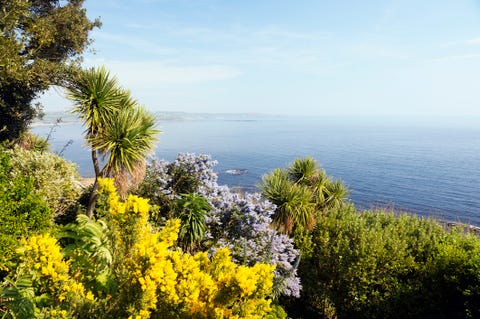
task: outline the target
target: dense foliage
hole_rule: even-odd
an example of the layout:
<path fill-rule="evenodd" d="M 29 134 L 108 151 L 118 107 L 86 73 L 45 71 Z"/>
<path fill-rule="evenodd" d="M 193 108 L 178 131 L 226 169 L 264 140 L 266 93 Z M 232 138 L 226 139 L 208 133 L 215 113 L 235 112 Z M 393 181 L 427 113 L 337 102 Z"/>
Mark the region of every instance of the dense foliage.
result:
<path fill-rule="evenodd" d="M 0 151 L 0 255 L 0 280 L 8 272 L 13 265 L 12 257 L 19 240 L 23 236 L 48 231 L 52 225 L 53 212 L 43 198 L 35 191 L 33 179 L 22 175 L 11 175 L 13 169 L 10 160 L 10 155 L 4 151 Z"/>
<path fill-rule="evenodd" d="M 78 61 L 76 59 L 82 54 L 84 49 L 90 42 L 88 35 L 93 28 L 100 26 L 99 21 L 90 21 L 86 15 L 86 11 L 83 7 L 83 0 L 69 0 L 65 1 L 53 0 L 30 1 L 16 0 L 0 0 L 0 141 L 16 139 L 25 131 L 39 110 L 36 106 L 32 105 L 33 100 L 51 85 L 62 85 L 69 77 Z"/>
<path fill-rule="evenodd" d="M 17 178 L 23 176 L 27 176 L 32 179 L 35 193 L 39 194 L 48 204 L 54 210 L 55 216 L 63 215 L 67 210 L 76 206 L 81 193 L 81 189 L 76 165 L 55 154 L 47 152 L 31 151 L 18 148 L 15 148 L 9 152 L 10 156 L 11 168 L 10 177 Z"/>
<path fill-rule="evenodd" d="M 147 220 L 149 206 L 147 200 L 132 195 L 125 201 L 121 201 L 111 180 L 100 180 L 100 201 L 98 209 L 102 219 L 92 220 L 85 216 L 79 218 L 79 227 L 69 227 L 65 236 L 70 242 L 65 251 L 68 260 L 63 260 L 59 244 L 49 235 L 34 236 L 22 241 L 22 249 L 18 250 L 18 266 L 5 282 L 1 296 L 12 317 L 19 318 L 213 318 L 282 318 L 280 310 L 270 307 L 274 266 L 258 263 L 249 267 L 235 264 L 231 259 L 229 250 L 225 248 L 217 250 L 211 257 L 201 252 L 191 255 L 174 248 L 180 226 L 180 220 L 169 220 L 159 232 L 154 232 Z"/>
<path fill-rule="evenodd" d="M 332 180 L 313 158 L 308 157 L 297 159 L 285 169 L 276 169 L 267 175 L 263 176 L 260 188 L 264 197 L 277 206 L 273 215 L 273 224 L 278 230 L 287 234 L 296 233 L 297 236 L 313 228 L 321 212 L 328 209 L 341 207 L 345 204 L 346 196 L 350 193 L 340 180 Z"/>
<path fill-rule="evenodd" d="M 478 235 L 461 228 L 448 229 L 432 220 L 380 211 L 358 211 L 347 201 L 348 190 L 340 180 L 334 180 L 311 158 L 296 159 L 288 167 L 277 169 L 262 177 L 261 194 L 242 194 L 218 185 L 213 161 L 207 155 L 181 154 L 172 162 L 156 161 L 148 165 L 145 177 L 133 196 L 127 192 L 144 177 L 147 155 L 152 151 L 157 133 L 154 118 L 103 68 L 79 69 L 79 58 L 90 41 L 88 33 L 101 23 L 87 19 L 82 0 L 0 0 L 0 142 L 8 141 L 21 147 L 0 153 L 0 318 L 84 318 L 279 319 L 294 318 L 455 318 L 480 318 L 480 242 Z M 86 213 L 76 215 L 76 222 L 63 227 L 54 224 L 55 218 L 79 203 L 78 175 L 74 165 L 48 152 L 48 142 L 26 131 L 31 121 L 42 109 L 31 102 L 52 85 L 64 86 L 86 128 L 86 141 L 90 147 L 96 179 Z"/>
<path fill-rule="evenodd" d="M 172 216 L 175 211 L 175 203 L 182 199 L 181 194 L 195 193 L 205 197 L 212 209 L 205 213 L 207 230 L 203 240 L 198 247 L 199 250 L 214 251 L 222 247 L 230 248 L 233 258 L 241 264 L 252 265 L 258 262 L 263 262 L 276 265 L 275 274 L 275 287 L 276 295 L 299 296 L 301 287 L 296 268 L 299 256 L 298 252 L 293 246 L 293 241 L 285 235 L 279 233 L 270 227 L 271 217 L 275 210 L 273 205 L 256 194 L 240 194 L 231 192 L 229 188 L 217 185 L 217 175 L 213 170 L 216 163 L 208 155 L 179 154 L 173 162 L 156 161 L 147 167 L 147 175 L 137 191 L 143 196 L 152 200 L 159 208 L 151 213 L 151 218 L 155 224 L 162 225 L 162 220 Z"/>
<path fill-rule="evenodd" d="M 314 246 L 312 256 L 303 259 L 299 269 L 304 287 L 302 297 L 290 310 L 301 317 L 348 318 L 473 318 L 478 317 L 480 309 L 480 269 L 479 256 L 480 242 L 477 237 L 460 231 L 451 233 L 446 232 L 442 226 L 434 221 L 406 215 L 397 216 L 383 211 L 356 212 L 352 206 L 341 209 L 328 211 L 324 218 L 320 219 L 312 235 Z"/>
<path fill-rule="evenodd" d="M 77 201 L 75 167 L 52 153 L 15 149 L 0 152 L 0 261 L 2 284 L 0 290 L 0 312 L 6 318 L 288 318 L 303 318 L 478 318 L 480 314 L 480 239 L 465 228 L 447 229 L 436 221 L 378 210 L 360 212 L 343 200 L 327 206 L 325 200 L 331 192 L 326 189 L 321 203 L 319 193 L 308 200 L 316 224 L 311 230 L 304 225 L 295 225 L 290 237 L 277 231 L 279 225 L 273 219 L 279 208 L 259 194 L 242 194 L 218 185 L 213 161 L 207 155 L 181 154 L 173 162 L 157 161 L 147 167 L 147 175 L 137 191 L 150 200 L 133 195 L 119 196 L 111 179 L 99 179 L 99 199 L 94 216 L 78 215 L 75 222 L 59 230 L 52 224 L 54 213 Z M 285 188 L 303 186 L 311 196 L 318 187 L 312 187 L 312 180 L 332 180 L 310 160 L 301 159 L 294 162 L 289 169 L 275 171 L 263 180 L 279 175 Z"/>

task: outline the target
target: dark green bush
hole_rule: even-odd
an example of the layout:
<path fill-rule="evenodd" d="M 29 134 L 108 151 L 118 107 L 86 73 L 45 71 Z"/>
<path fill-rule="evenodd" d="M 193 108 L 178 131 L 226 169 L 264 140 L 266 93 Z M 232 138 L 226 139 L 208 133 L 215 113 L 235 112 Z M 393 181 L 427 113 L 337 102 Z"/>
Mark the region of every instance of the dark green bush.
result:
<path fill-rule="evenodd" d="M 458 229 L 449 234 L 444 241 L 437 246 L 435 257 L 426 262 L 425 271 L 424 290 L 421 292 L 426 300 L 421 309 L 425 312 L 420 314 L 425 318 L 480 318 L 480 239 L 475 235 L 465 233 L 463 229 Z"/>
<path fill-rule="evenodd" d="M 299 269 L 303 286 L 302 299 L 289 305 L 289 315 L 306 318 L 314 317 L 323 318 L 480 318 L 480 241 L 476 236 L 467 234 L 462 231 L 448 232 L 438 223 L 432 220 L 405 215 L 396 215 L 382 211 L 357 213 L 353 207 L 328 211 L 320 218 L 312 235 L 313 250 L 311 255 L 303 259 Z"/>

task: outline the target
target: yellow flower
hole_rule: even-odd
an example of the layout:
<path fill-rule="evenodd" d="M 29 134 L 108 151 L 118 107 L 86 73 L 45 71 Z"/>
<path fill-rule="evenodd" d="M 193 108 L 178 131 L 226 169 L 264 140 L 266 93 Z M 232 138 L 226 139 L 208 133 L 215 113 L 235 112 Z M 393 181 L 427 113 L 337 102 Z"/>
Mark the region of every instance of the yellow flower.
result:
<path fill-rule="evenodd" d="M 129 195 L 129 196 L 126 203 L 129 210 L 131 210 L 135 213 L 137 213 L 141 215 L 141 216 L 145 216 L 148 214 L 149 208 L 148 199 L 146 199 L 133 195 Z"/>
<path fill-rule="evenodd" d="M 116 189 L 114 185 L 114 180 L 109 178 L 99 178 L 98 180 L 99 188 L 99 192 L 103 192 L 107 194 L 116 194 Z"/>
<path fill-rule="evenodd" d="M 181 222 L 179 219 L 170 219 L 172 220 L 168 220 L 164 227 L 161 230 L 159 234 L 159 238 L 161 242 L 164 242 L 168 247 L 172 246 L 174 242 L 178 239 L 178 233 L 180 228 Z"/>
<path fill-rule="evenodd" d="M 252 268 L 243 266 L 239 266 L 235 274 L 235 279 L 238 285 L 244 294 L 247 296 L 251 295 L 255 290 L 257 285 L 258 275 Z"/>
<path fill-rule="evenodd" d="M 86 300 L 90 301 L 94 301 L 95 298 L 94 297 L 93 293 L 90 291 L 88 291 L 85 297 L 86 299 Z"/>

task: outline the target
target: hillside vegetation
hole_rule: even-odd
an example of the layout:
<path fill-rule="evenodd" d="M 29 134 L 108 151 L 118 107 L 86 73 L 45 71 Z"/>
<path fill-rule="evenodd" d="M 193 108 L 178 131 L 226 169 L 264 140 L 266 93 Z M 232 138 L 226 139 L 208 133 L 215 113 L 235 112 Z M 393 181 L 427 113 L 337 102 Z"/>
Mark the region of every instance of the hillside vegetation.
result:
<path fill-rule="evenodd" d="M 82 54 L 92 41 L 89 32 L 101 25 L 100 20 L 89 20 L 82 0 L 0 0 L 0 319 L 104 318 L 166 319 L 407 318 L 480 318 L 480 239 L 465 228 L 445 228 L 436 221 L 389 211 L 358 211 L 348 199 L 349 191 L 341 181 L 328 175 L 313 158 L 295 158 L 289 166 L 265 173 L 257 193 L 239 193 L 218 184 L 214 161 L 207 155 L 181 154 L 173 161 L 147 161 L 159 139 L 155 116 L 145 108 L 103 66 L 81 69 Z M 72 116 L 64 120 L 82 122 L 95 176 L 91 187 L 82 186 L 75 165 L 49 150 L 48 140 L 31 133 L 28 127 L 43 111 L 36 98 L 52 86 L 62 87 L 73 104 Z M 164 114 L 164 119 L 186 118 L 184 113 Z M 58 124 L 60 120 L 46 117 L 45 121 Z M 195 114 L 194 118 L 207 118 L 212 115 Z M 217 115 L 228 120 L 228 114 Z M 241 116 L 248 121 L 250 113 Z"/>
<path fill-rule="evenodd" d="M 1 151 L 0 200 L 2 204 L 0 231 L 2 244 L 0 310 L 4 318 L 285 318 L 455 318 L 476 318 L 480 316 L 480 240 L 463 228 L 445 229 L 438 221 L 386 211 L 358 211 L 348 200 L 348 191 L 341 182 L 330 177 L 311 158 L 297 159 L 287 168 L 280 168 L 265 176 L 260 186 L 263 194 L 239 194 L 217 184 L 214 161 L 207 155 L 180 154 L 174 162 L 155 161 L 147 165 L 145 178 L 119 196 L 112 179 L 98 179 L 98 195 L 94 212 L 90 217 L 85 214 L 91 189 L 80 189 L 73 165 L 52 153 L 15 148 Z M 42 168 L 39 162 L 55 161 L 57 169 Z"/>

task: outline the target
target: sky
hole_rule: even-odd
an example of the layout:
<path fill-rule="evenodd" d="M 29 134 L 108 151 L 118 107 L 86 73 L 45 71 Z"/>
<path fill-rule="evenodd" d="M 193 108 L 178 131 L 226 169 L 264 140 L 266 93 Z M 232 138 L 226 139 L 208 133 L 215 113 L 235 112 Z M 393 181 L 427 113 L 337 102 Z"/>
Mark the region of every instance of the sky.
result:
<path fill-rule="evenodd" d="M 87 15 L 92 19 L 99 17 L 104 25 L 90 34 L 94 41 L 84 58 L 84 67 L 104 65 L 135 98 L 149 110 L 204 113 L 258 113 L 296 115 L 455 116 L 480 116 L 480 0 L 316 0 L 86 0 Z M 59 89 L 50 91 L 41 99 L 47 111 L 67 110 L 70 106 Z"/>

